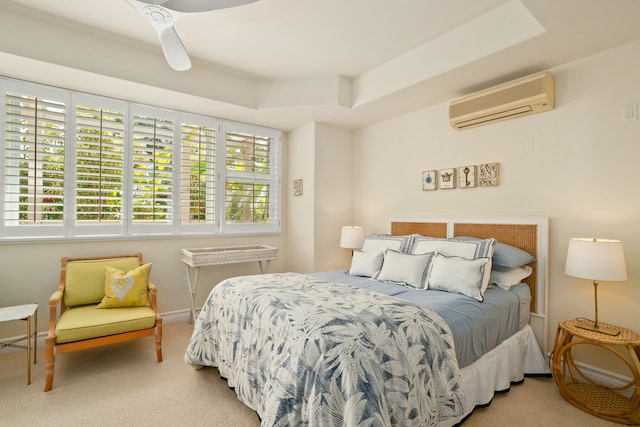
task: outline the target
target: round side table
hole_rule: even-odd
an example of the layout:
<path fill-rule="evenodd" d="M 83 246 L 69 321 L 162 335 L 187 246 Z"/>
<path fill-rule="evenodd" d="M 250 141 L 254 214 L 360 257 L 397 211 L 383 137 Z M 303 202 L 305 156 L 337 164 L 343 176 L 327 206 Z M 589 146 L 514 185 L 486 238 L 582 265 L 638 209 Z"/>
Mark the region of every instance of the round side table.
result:
<path fill-rule="evenodd" d="M 580 328 L 576 325 L 578 321 L 573 319 L 560 322 L 556 333 L 552 363 L 552 371 L 554 380 L 557 385 L 562 396 L 573 405 L 598 417 L 620 423 L 636 425 L 640 423 L 640 392 L 638 388 L 640 383 L 640 336 L 634 331 L 602 322 L 602 326 L 617 329 L 621 332 L 617 336 L 613 336 Z M 614 388 L 599 383 L 587 375 L 576 365 L 572 356 L 572 348 L 578 345 L 592 345 L 606 349 L 622 360 L 629 370 L 632 378 L 627 384 Z M 630 390 L 631 398 L 627 397 L 619 392 Z"/>

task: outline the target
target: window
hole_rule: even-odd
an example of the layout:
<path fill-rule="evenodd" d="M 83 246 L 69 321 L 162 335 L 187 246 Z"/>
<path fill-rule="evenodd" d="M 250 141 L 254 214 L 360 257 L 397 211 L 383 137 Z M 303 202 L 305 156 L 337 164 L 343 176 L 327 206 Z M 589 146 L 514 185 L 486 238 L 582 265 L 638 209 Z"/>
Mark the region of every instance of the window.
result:
<path fill-rule="evenodd" d="M 214 202 L 216 193 L 216 160 L 217 156 L 216 149 L 216 140 L 218 124 L 213 121 L 207 122 L 192 116 L 184 116 L 181 125 L 180 160 L 180 223 L 183 230 L 188 231 L 194 231 L 205 230 L 210 227 L 217 226 L 216 211 Z"/>
<path fill-rule="evenodd" d="M 175 120 L 172 115 L 150 108 L 134 106 L 132 114 L 131 139 L 132 148 L 131 163 L 132 174 L 130 183 L 132 212 L 130 219 L 130 229 L 135 233 L 139 233 L 145 230 L 156 233 L 165 233 L 170 231 L 174 220 L 173 211 L 174 205 L 173 201 L 175 158 L 174 152 L 175 130 Z"/>
<path fill-rule="evenodd" d="M 224 129 L 225 141 L 225 179 L 224 184 L 225 206 L 224 229 L 229 230 L 246 231 L 258 225 L 265 228 L 279 228 L 277 205 L 274 201 L 278 199 L 279 176 L 278 172 L 279 156 L 277 135 L 271 130 L 236 124 Z"/>
<path fill-rule="evenodd" d="M 4 206 L 0 219 L 0 238 L 152 235 L 264 233 L 280 232 L 280 157 L 281 131 L 85 94 L 0 77 L 0 88 L 5 101 L 0 117 L 5 125 L 3 136 L 5 143 L 0 148 L 0 165 L 4 171 L 0 176 L 0 200 Z"/>
<path fill-rule="evenodd" d="M 2 157 L 4 161 L 4 224 L 8 235 L 21 235 L 17 227 L 27 226 L 31 228 L 27 235 L 37 226 L 39 235 L 54 235 L 61 234 L 65 217 L 64 209 L 65 201 L 64 173 L 67 132 L 65 127 L 66 119 L 66 108 L 64 98 L 53 92 L 44 93 L 40 96 L 32 92 L 6 91 L 5 96 L 5 131 Z"/>
<path fill-rule="evenodd" d="M 73 165 L 75 174 L 73 221 L 71 225 L 73 234 L 122 234 L 125 215 L 124 207 L 125 183 L 125 120 L 124 105 L 120 103 L 99 102 L 95 99 L 83 98 L 75 108 L 75 149 Z"/>

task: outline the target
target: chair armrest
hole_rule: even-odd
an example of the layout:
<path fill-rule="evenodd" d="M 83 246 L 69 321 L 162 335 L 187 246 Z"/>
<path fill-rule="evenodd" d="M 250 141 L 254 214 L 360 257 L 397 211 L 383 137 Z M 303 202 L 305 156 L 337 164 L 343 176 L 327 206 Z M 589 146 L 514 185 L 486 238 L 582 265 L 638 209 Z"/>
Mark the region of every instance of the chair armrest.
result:
<path fill-rule="evenodd" d="M 63 294 L 63 292 L 58 290 L 51 295 L 49 299 L 49 304 L 50 306 L 54 306 L 58 304 L 62 298 Z"/>
<path fill-rule="evenodd" d="M 159 314 L 157 304 L 157 299 L 156 295 L 157 293 L 157 289 L 156 285 L 149 281 L 148 286 L 148 291 L 149 289 L 151 307 L 154 311 L 156 313 L 156 317 L 159 317 Z"/>
<path fill-rule="evenodd" d="M 49 299 L 49 318 L 48 337 L 55 337 L 55 329 L 57 318 L 57 310 L 58 304 L 60 304 L 62 300 L 63 294 L 62 290 L 58 290 L 51 295 Z"/>

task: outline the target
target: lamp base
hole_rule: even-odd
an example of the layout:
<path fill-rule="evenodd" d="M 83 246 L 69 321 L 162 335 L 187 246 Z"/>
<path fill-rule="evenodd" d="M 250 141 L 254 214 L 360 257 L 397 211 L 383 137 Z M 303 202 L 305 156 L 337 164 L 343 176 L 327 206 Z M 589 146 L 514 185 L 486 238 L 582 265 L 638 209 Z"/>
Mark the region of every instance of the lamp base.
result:
<path fill-rule="evenodd" d="M 576 322 L 575 326 L 579 328 L 612 336 L 616 336 L 620 334 L 620 330 L 608 327 L 603 326 L 599 324 L 597 325 L 592 321 L 585 321 L 581 320 Z"/>

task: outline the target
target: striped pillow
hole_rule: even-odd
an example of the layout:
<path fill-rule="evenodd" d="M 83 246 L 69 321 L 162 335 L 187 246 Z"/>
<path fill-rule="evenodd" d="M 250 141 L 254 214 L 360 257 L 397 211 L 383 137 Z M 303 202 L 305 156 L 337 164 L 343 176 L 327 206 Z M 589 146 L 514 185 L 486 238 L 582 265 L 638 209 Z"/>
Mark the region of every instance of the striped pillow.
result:
<path fill-rule="evenodd" d="M 408 254 L 414 235 L 396 236 L 381 234 L 376 235 L 366 235 L 361 251 L 366 252 L 378 252 L 383 253 L 389 249 Z"/>

